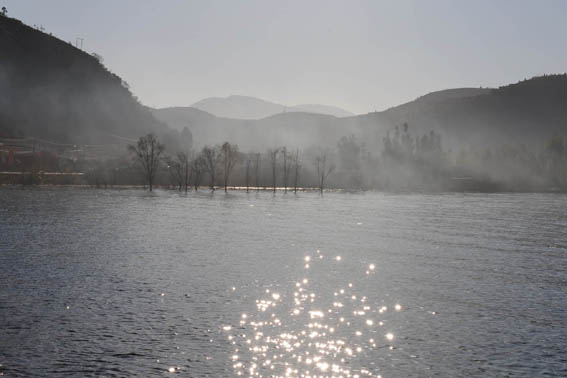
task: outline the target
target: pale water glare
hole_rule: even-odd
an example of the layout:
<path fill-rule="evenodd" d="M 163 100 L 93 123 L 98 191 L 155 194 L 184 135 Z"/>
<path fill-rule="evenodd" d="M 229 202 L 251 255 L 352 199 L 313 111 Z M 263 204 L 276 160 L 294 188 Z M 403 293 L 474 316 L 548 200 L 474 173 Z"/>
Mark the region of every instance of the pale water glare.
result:
<path fill-rule="evenodd" d="M 272 376 L 414 377 L 431 376 L 567 376 L 567 312 L 564 292 L 567 285 L 567 196 L 551 194 L 353 194 L 277 193 L 192 193 L 187 195 L 164 191 L 62 189 L 48 188 L 0 190 L 0 371 L 6 377 L 65 377 L 184 376 L 189 377 Z"/>
<path fill-rule="evenodd" d="M 224 325 L 223 330 L 228 331 L 227 339 L 234 347 L 232 358 L 234 371 L 237 376 L 262 377 L 362 377 L 377 377 L 373 351 L 389 344 L 379 341 L 382 330 L 374 328 L 374 319 L 377 315 L 378 308 L 367 304 L 367 297 L 355 289 L 352 282 L 344 284 L 351 272 L 340 265 L 341 259 L 337 257 L 334 261 L 327 259 L 317 249 L 313 269 L 305 265 L 305 276 L 314 275 L 322 280 L 299 278 L 295 284 L 289 284 L 284 295 L 272 293 L 272 299 L 256 299 L 257 308 L 253 318 L 243 313 L 236 328 Z M 393 334 L 389 332 L 382 337 L 387 341 L 393 341 Z M 311 262 L 311 255 L 303 257 L 305 262 Z M 333 290 L 333 286 L 339 286 L 341 294 Z M 341 286 L 349 287 L 346 292 Z"/>

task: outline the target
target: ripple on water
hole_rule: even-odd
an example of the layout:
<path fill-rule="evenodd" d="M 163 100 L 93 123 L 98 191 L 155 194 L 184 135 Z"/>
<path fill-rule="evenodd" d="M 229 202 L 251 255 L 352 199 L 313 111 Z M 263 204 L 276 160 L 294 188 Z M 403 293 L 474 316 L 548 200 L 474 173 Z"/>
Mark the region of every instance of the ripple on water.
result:
<path fill-rule="evenodd" d="M 136 190 L 80 190 L 56 188 L 0 188 L 0 372 L 9 377 L 120 376 L 162 376 L 229 377 L 240 371 L 246 376 L 252 363 L 257 363 L 256 371 L 268 376 L 272 365 L 279 375 L 307 370 L 333 376 L 333 368 L 360 375 L 369 374 L 387 377 L 454 376 L 566 376 L 567 316 L 565 294 L 567 279 L 567 196 L 551 194 L 469 194 L 403 195 L 367 193 L 361 195 L 330 193 L 321 198 L 317 194 L 273 195 L 266 193 L 198 193 L 188 195 L 159 190 L 152 194 Z M 218 325 L 231 325 L 228 331 Z"/>
<path fill-rule="evenodd" d="M 368 304 L 368 297 L 354 287 L 352 282 L 340 284 L 346 277 L 344 271 L 336 270 L 336 262 L 342 262 L 342 258 L 337 256 L 331 261 L 323 260 L 323 255 L 318 249 L 314 260 L 310 255 L 303 257 L 305 262 L 316 262 L 313 268 L 328 270 L 333 267 L 335 272 L 330 281 L 322 284 L 338 287 L 318 293 L 316 282 L 308 275 L 312 270 L 305 267 L 305 278 L 300 279 L 288 288 L 285 294 L 272 293 L 270 297 L 257 298 L 255 311 L 241 315 L 237 327 L 230 325 L 221 326 L 228 341 L 234 348 L 230 358 L 235 375 L 255 377 L 308 377 L 312 376 L 373 377 L 380 377 L 380 367 L 375 364 L 376 357 L 384 347 L 391 347 L 395 335 L 382 329 L 383 323 L 380 319 L 388 307 L 377 307 Z M 375 264 L 371 263 L 366 271 L 366 278 L 375 268 Z M 396 311 L 401 311 L 401 305 L 395 304 Z M 362 273 L 365 267 L 360 267 Z"/>

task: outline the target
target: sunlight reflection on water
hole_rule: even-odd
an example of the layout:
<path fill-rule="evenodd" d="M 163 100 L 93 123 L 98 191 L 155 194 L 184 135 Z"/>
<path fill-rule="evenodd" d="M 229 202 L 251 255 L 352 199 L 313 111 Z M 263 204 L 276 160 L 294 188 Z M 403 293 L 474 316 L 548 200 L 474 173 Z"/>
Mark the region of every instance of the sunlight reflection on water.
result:
<path fill-rule="evenodd" d="M 383 321 L 378 319 L 387 310 L 387 306 L 375 307 L 367 305 L 367 296 L 355 288 L 352 282 L 338 287 L 330 292 L 316 292 L 309 274 L 311 265 L 305 264 L 305 278 L 300 279 L 283 294 L 271 293 L 269 289 L 265 290 L 267 297 L 257 299 L 255 312 L 241 314 L 238 325 L 223 325 L 222 329 L 233 348 L 230 358 L 236 376 L 263 377 L 380 377 L 372 357 L 384 347 L 393 348 L 394 334 L 383 330 Z M 336 285 L 346 277 L 345 272 L 340 270 L 341 255 L 329 260 L 317 249 L 315 258 L 309 255 L 305 256 L 303 261 L 313 263 L 316 268 L 333 272 L 332 283 Z M 362 277 L 369 279 L 369 275 L 375 272 L 375 264 L 371 263 Z M 401 311 L 401 304 L 395 304 L 396 311 Z"/>

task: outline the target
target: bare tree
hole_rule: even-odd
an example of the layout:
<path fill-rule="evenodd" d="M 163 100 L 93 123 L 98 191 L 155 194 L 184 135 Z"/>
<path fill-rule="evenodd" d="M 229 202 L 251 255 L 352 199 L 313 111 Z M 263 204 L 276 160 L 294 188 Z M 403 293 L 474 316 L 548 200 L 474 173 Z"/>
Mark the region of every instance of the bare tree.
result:
<path fill-rule="evenodd" d="M 215 189 L 216 177 L 217 169 L 219 162 L 219 155 L 217 147 L 213 147 L 205 146 L 202 151 L 201 154 L 204 160 L 206 172 L 210 175 L 210 187 L 213 192 Z"/>
<path fill-rule="evenodd" d="M 252 161 L 250 157 L 251 156 L 247 156 L 245 167 L 245 179 L 246 191 L 247 193 L 249 192 L 251 173 L 251 169 Z"/>
<path fill-rule="evenodd" d="M 301 166 L 299 158 L 299 149 L 297 149 L 295 155 L 293 159 L 294 167 L 294 193 L 297 193 L 298 184 L 299 180 L 299 175 Z"/>
<path fill-rule="evenodd" d="M 236 145 L 232 145 L 228 142 L 226 142 L 221 146 L 220 153 L 220 157 L 223 167 L 224 182 L 224 186 L 225 194 L 227 191 L 229 177 L 234 167 L 238 161 L 239 157 L 238 146 Z"/>
<path fill-rule="evenodd" d="M 192 170 L 191 168 L 193 178 L 193 182 L 195 191 L 197 191 L 200 185 L 203 173 L 206 171 L 206 163 L 204 158 L 202 154 L 199 154 L 192 162 Z"/>
<path fill-rule="evenodd" d="M 277 149 L 268 149 L 267 154 L 270 160 L 270 162 L 272 169 L 272 177 L 273 191 L 275 194 L 276 190 L 276 186 L 277 176 L 276 177 L 277 171 L 277 160 L 279 149 L 280 148 L 275 148 Z"/>
<path fill-rule="evenodd" d="M 191 169 L 188 155 L 182 152 L 178 152 L 175 158 L 167 156 L 164 160 L 167 165 L 169 174 L 171 179 L 178 188 L 179 192 L 184 188 L 186 193 L 188 190 L 189 180 L 189 176 Z"/>
<path fill-rule="evenodd" d="M 281 148 L 282 159 L 283 161 L 283 179 L 284 193 L 287 193 L 287 189 L 289 178 L 290 169 L 291 167 L 290 157 L 288 154 L 287 149 L 285 146 Z"/>
<path fill-rule="evenodd" d="M 326 151 L 321 151 L 315 160 L 315 163 L 318 180 L 318 183 L 321 195 L 323 194 L 323 192 L 325 181 L 329 175 L 334 169 L 334 165 L 327 166 L 327 155 Z"/>
<path fill-rule="evenodd" d="M 135 154 L 136 161 L 142 169 L 146 183 L 148 184 L 150 192 L 152 190 L 155 177 L 159 164 L 159 159 L 166 147 L 151 133 L 144 136 L 140 137 L 136 145 L 129 145 L 128 149 Z"/>
<path fill-rule="evenodd" d="M 182 154 L 181 158 L 183 158 L 184 166 L 184 188 L 186 193 L 188 192 L 189 184 L 191 177 L 193 173 L 192 170 L 192 166 L 190 162 L 189 154 Z"/>
<path fill-rule="evenodd" d="M 174 158 L 170 156 L 165 156 L 164 161 L 167 165 L 168 172 L 171 180 L 175 187 L 177 187 L 180 192 L 183 186 L 185 169 L 184 162 L 185 158 L 185 154 L 180 153 Z"/>
<path fill-rule="evenodd" d="M 260 163 L 261 159 L 260 161 L 261 156 L 260 153 L 256 153 L 255 164 L 255 183 L 257 191 L 259 191 L 260 190 L 259 181 Z"/>

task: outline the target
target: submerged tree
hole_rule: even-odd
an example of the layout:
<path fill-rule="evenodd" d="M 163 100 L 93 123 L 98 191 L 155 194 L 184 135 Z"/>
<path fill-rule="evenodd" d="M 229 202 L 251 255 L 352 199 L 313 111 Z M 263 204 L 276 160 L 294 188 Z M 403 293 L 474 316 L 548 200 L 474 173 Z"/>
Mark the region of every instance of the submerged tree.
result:
<path fill-rule="evenodd" d="M 215 190 L 216 176 L 219 158 L 217 157 L 219 156 L 218 149 L 214 147 L 205 146 L 201 153 L 205 167 L 206 172 L 210 175 L 210 187 L 213 192 Z"/>
<path fill-rule="evenodd" d="M 159 140 L 151 133 L 139 138 L 138 142 L 134 145 L 129 145 L 128 149 L 135 154 L 136 161 L 143 171 L 145 180 L 149 187 L 149 191 L 152 191 L 155 177 L 159 164 L 160 155 L 165 151 L 165 146 L 159 142 Z"/>
<path fill-rule="evenodd" d="M 289 176 L 291 165 L 290 161 L 290 157 L 288 154 L 287 149 L 285 146 L 281 148 L 281 152 L 283 163 L 283 179 L 284 193 L 287 193 L 288 182 L 289 180 Z"/>
<path fill-rule="evenodd" d="M 191 177 L 193 173 L 191 168 L 190 157 L 189 159 L 189 154 L 183 154 L 184 160 L 184 165 L 185 169 L 184 176 L 184 189 L 187 194 L 190 184 Z"/>
<path fill-rule="evenodd" d="M 224 182 L 224 186 L 225 194 L 227 191 L 229 177 L 234 167 L 238 161 L 239 154 L 237 145 L 232 145 L 226 141 L 221 147 L 220 152 L 220 157 L 223 167 Z"/>
<path fill-rule="evenodd" d="M 191 166 L 191 170 L 193 177 L 193 183 L 195 191 L 197 191 L 200 185 L 203 173 L 206 172 L 206 164 L 205 159 L 202 154 L 200 154 L 192 161 Z"/>
<path fill-rule="evenodd" d="M 275 148 L 277 149 L 268 149 L 267 154 L 269 158 L 272 170 L 272 177 L 273 191 L 275 194 L 276 190 L 276 186 L 277 176 L 276 177 L 277 171 L 277 160 L 279 149 Z"/>
<path fill-rule="evenodd" d="M 245 171 L 245 179 L 246 191 L 247 193 L 249 192 L 251 173 L 251 169 L 252 161 L 249 156 L 248 156 L 246 160 Z"/>
<path fill-rule="evenodd" d="M 297 193 L 298 184 L 299 180 L 299 175 L 301 167 L 300 161 L 299 158 L 299 149 L 297 149 L 294 158 L 293 156 L 294 172 L 294 193 Z"/>
<path fill-rule="evenodd" d="M 187 193 L 188 188 L 190 167 L 188 155 L 184 153 L 180 152 L 174 158 L 169 156 L 164 159 L 167 165 L 168 170 L 170 177 L 180 192 L 184 188 Z"/>
<path fill-rule="evenodd" d="M 320 190 L 320 193 L 323 194 L 324 187 L 325 181 L 330 174 L 334 169 L 334 165 L 328 165 L 327 158 L 327 154 L 325 151 L 321 151 L 315 159 L 315 163 L 318 181 L 318 185 Z"/>
<path fill-rule="evenodd" d="M 165 156 L 164 161 L 167 166 L 167 170 L 171 181 L 174 186 L 178 188 L 179 191 L 181 191 L 183 183 L 183 168 L 181 164 L 174 158 L 170 156 Z"/>
<path fill-rule="evenodd" d="M 261 156 L 260 153 L 256 153 L 255 156 L 255 183 L 257 191 L 261 190 L 260 189 L 259 183 L 260 171 L 260 161 Z"/>

